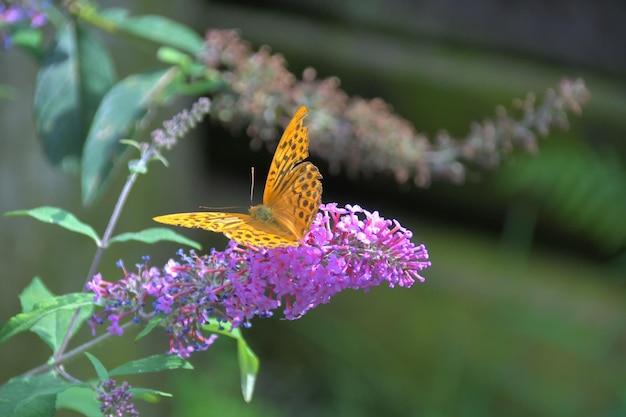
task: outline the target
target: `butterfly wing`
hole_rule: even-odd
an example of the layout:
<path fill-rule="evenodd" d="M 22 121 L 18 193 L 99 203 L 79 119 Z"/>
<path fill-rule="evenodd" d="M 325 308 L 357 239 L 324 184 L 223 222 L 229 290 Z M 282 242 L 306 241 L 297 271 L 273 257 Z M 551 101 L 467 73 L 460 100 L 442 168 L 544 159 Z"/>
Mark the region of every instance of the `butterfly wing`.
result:
<path fill-rule="evenodd" d="M 293 239 L 291 233 L 272 224 L 253 219 L 250 215 L 238 213 L 210 212 L 193 212 L 189 213 L 181 213 L 159 216 L 152 219 L 161 223 L 190 228 L 198 228 L 210 231 L 219 232 L 223 233 L 226 237 L 235 241 L 240 244 L 250 246 L 274 248 L 272 247 L 289 246 L 297 244 Z"/>
<path fill-rule="evenodd" d="M 305 159 L 309 156 L 308 149 L 309 145 L 309 141 L 307 128 L 303 126 L 303 121 L 308 111 L 305 106 L 301 106 L 291 120 L 281 138 L 278 145 L 271 163 L 266 182 L 263 199 L 264 204 L 270 206 L 273 201 L 277 201 L 278 197 L 288 187 L 289 173 L 297 164 Z"/>
<path fill-rule="evenodd" d="M 317 167 L 309 162 L 304 162 L 299 164 L 288 173 L 284 181 L 287 185 L 284 191 L 277 196 L 277 200 L 271 203 L 271 208 L 275 219 L 289 230 L 300 240 L 308 231 L 321 203 L 322 185 L 320 179 L 322 178 Z"/>
<path fill-rule="evenodd" d="M 280 224 L 284 226 L 299 239 L 308 231 L 321 202 L 322 187 L 318 168 L 310 162 L 301 162 L 309 156 L 308 149 L 309 145 L 308 130 L 302 124 L 308 110 L 303 105 L 296 113 L 287 127 L 279 143 L 271 164 L 264 192 L 264 204 L 271 208 L 274 217 Z"/>
<path fill-rule="evenodd" d="M 198 228 L 210 231 L 219 232 L 241 225 L 252 219 L 249 215 L 238 213 L 210 212 L 193 212 L 189 213 L 179 213 L 154 217 L 153 220 L 161 223 L 190 228 Z"/>
<path fill-rule="evenodd" d="M 256 220 L 251 218 L 250 221 L 243 224 L 239 227 L 226 230 L 223 230 L 223 234 L 242 245 L 260 248 L 274 248 L 288 246 L 294 246 L 299 244 L 298 240 L 294 240 L 293 235 L 287 230 L 280 228 L 273 224 Z"/>

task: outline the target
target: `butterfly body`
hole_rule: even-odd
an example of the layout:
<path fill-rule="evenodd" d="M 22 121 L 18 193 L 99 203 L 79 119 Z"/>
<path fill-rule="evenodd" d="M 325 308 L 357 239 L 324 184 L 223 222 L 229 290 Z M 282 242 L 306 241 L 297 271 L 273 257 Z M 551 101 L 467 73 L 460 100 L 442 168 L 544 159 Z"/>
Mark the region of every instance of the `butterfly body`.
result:
<path fill-rule="evenodd" d="M 261 204 L 256 206 L 250 207 L 249 212 L 252 218 L 263 222 L 270 223 L 274 223 L 278 224 L 272 212 L 271 208 L 265 205 Z"/>
<path fill-rule="evenodd" d="M 297 245 L 308 231 L 321 202 L 322 184 L 318 168 L 310 162 L 303 161 L 308 157 L 308 131 L 302 122 L 308 110 L 303 105 L 296 113 L 286 129 L 279 143 L 270 167 L 265 187 L 262 204 L 251 207 L 248 214 L 239 213 L 207 212 L 181 213 L 155 217 L 154 221 L 191 228 L 198 228 L 221 233 L 240 244 L 249 246 L 270 248 Z"/>

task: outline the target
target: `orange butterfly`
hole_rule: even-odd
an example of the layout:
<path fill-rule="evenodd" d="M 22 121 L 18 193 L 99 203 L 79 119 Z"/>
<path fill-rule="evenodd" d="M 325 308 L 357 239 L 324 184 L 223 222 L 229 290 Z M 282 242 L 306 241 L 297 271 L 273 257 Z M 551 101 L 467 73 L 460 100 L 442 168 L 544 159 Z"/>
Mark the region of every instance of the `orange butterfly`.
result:
<path fill-rule="evenodd" d="M 156 217 L 152 220 L 162 223 L 191 228 L 197 228 L 222 233 L 227 237 L 242 245 L 269 248 L 298 245 L 300 240 L 308 231 L 321 202 L 322 185 L 320 181 L 322 177 L 317 167 L 310 162 L 302 162 L 309 156 L 308 149 L 309 141 L 307 128 L 302 125 L 308 110 L 302 105 L 293 117 L 282 136 L 270 166 L 263 197 L 263 203 L 249 208 L 249 214 L 216 212 L 200 212 L 173 214 Z"/>

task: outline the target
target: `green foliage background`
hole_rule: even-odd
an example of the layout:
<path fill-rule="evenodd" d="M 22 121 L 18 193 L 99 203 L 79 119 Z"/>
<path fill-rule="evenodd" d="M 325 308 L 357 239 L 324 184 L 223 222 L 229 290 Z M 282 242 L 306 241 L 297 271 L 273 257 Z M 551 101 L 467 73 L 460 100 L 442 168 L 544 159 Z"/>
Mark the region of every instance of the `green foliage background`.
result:
<path fill-rule="evenodd" d="M 326 3 L 306 3 L 297 9 L 279 2 L 256 6 L 186 0 L 181 2 L 134 2 L 135 13 L 165 14 L 202 32 L 209 27 L 235 27 L 256 46 L 266 44 L 284 54 L 293 73 L 313 65 L 321 76 L 338 75 L 348 93 L 370 97 L 381 96 L 420 130 L 432 134 L 443 128 L 460 137 L 467 133 L 471 122 L 492 116 L 495 105 L 506 104 L 532 90 L 539 94 L 565 76 L 583 76 L 594 97 L 570 131 L 540 142 L 539 155 L 516 155 L 498 172 L 477 174 L 465 187 L 436 184 L 428 191 L 405 190 L 386 178 L 351 181 L 325 173 L 325 200 L 358 203 L 409 226 L 429 249 L 434 267 L 424 272 L 428 281 L 409 290 L 380 288 L 367 294 L 345 293 L 295 323 L 274 319 L 255 322 L 246 335 L 262 362 L 255 399 L 248 405 L 241 401 L 234 343 L 223 338 L 205 354 L 192 358 L 197 369 L 134 382 L 175 393 L 173 400 L 141 406 L 148 415 L 361 416 L 614 416 L 626 414 L 625 294 L 626 182 L 624 173 L 626 85 L 613 74 L 508 50 L 447 40 L 446 32 L 417 33 L 388 24 L 392 10 L 371 13 L 374 3 L 346 3 L 329 14 Z M 35 66 L 26 58 L 13 51 L 0 55 L 0 83 L 19 87 L 17 100 L 0 102 L 3 136 L 0 140 L 0 208 L 4 211 L 47 205 L 62 206 L 102 231 L 123 178 L 116 178 L 96 209 L 81 209 L 78 179 L 56 172 L 44 160 L 29 123 Z M 268 163 L 271 156 L 265 153 L 232 160 L 231 140 L 226 140 L 207 157 L 201 140 L 219 141 L 219 131 L 214 130 L 187 141 L 173 155 L 170 169 L 154 168 L 133 194 L 118 230 L 136 230 L 151 226 L 151 217 L 173 209 L 182 211 L 199 206 L 246 205 L 249 180 L 246 168 L 254 157 Z M 16 294 L 37 274 L 57 293 L 72 292 L 82 283 L 94 250 L 78 237 L 26 219 L 0 218 L 0 258 L 4 267 L 0 317 L 4 320 L 19 310 Z M 4 346 L 0 368 L 0 380 L 39 364 L 47 352 L 27 335 Z M 154 334 L 136 345 L 123 338 L 94 351 L 110 368 L 136 357 L 167 350 L 165 339 Z M 144 68 L 154 51 L 108 38 L 120 75 Z M 118 276 L 114 263 L 119 257 L 132 265 L 148 250 L 136 243 L 106 253 L 104 276 Z M 221 237 L 189 230 L 189 235 L 209 246 L 225 243 Z M 151 258 L 162 265 L 179 247 L 162 245 Z M 71 364 L 80 372 L 86 361 Z"/>

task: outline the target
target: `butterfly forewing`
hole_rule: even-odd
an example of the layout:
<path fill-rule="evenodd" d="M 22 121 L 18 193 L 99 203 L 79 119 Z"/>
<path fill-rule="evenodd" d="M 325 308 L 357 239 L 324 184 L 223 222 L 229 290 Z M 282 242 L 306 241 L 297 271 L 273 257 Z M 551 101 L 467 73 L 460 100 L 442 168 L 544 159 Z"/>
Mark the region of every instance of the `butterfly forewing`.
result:
<path fill-rule="evenodd" d="M 238 213 L 208 212 L 192 212 L 190 213 L 181 213 L 159 216 L 154 218 L 155 221 L 166 224 L 190 228 L 199 228 L 205 230 L 217 232 L 221 232 L 226 229 L 235 228 L 253 219 L 248 214 Z"/>
<path fill-rule="evenodd" d="M 301 106 L 292 119 L 284 132 L 278 145 L 271 163 L 266 182 L 263 199 L 264 204 L 271 206 L 272 202 L 277 200 L 279 194 L 285 190 L 286 184 L 290 178 L 289 174 L 296 164 L 302 161 L 308 157 L 308 148 L 309 142 L 307 128 L 303 126 L 303 120 L 307 113 L 307 107 Z"/>
<path fill-rule="evenodd" d="M 275 225 L 257 220 L 246 214 L 238 213 L 204 212 L 193 212 L 191 213 L 182 213 L 155 217 L 154 220 L 162 223 L 191 228 L 199 228 L 205 230 L 222 233 L 227 237 L 241 244 L 259 247 L 275 247 L 295 245 L 297 242 L 292 233 Z"/>

